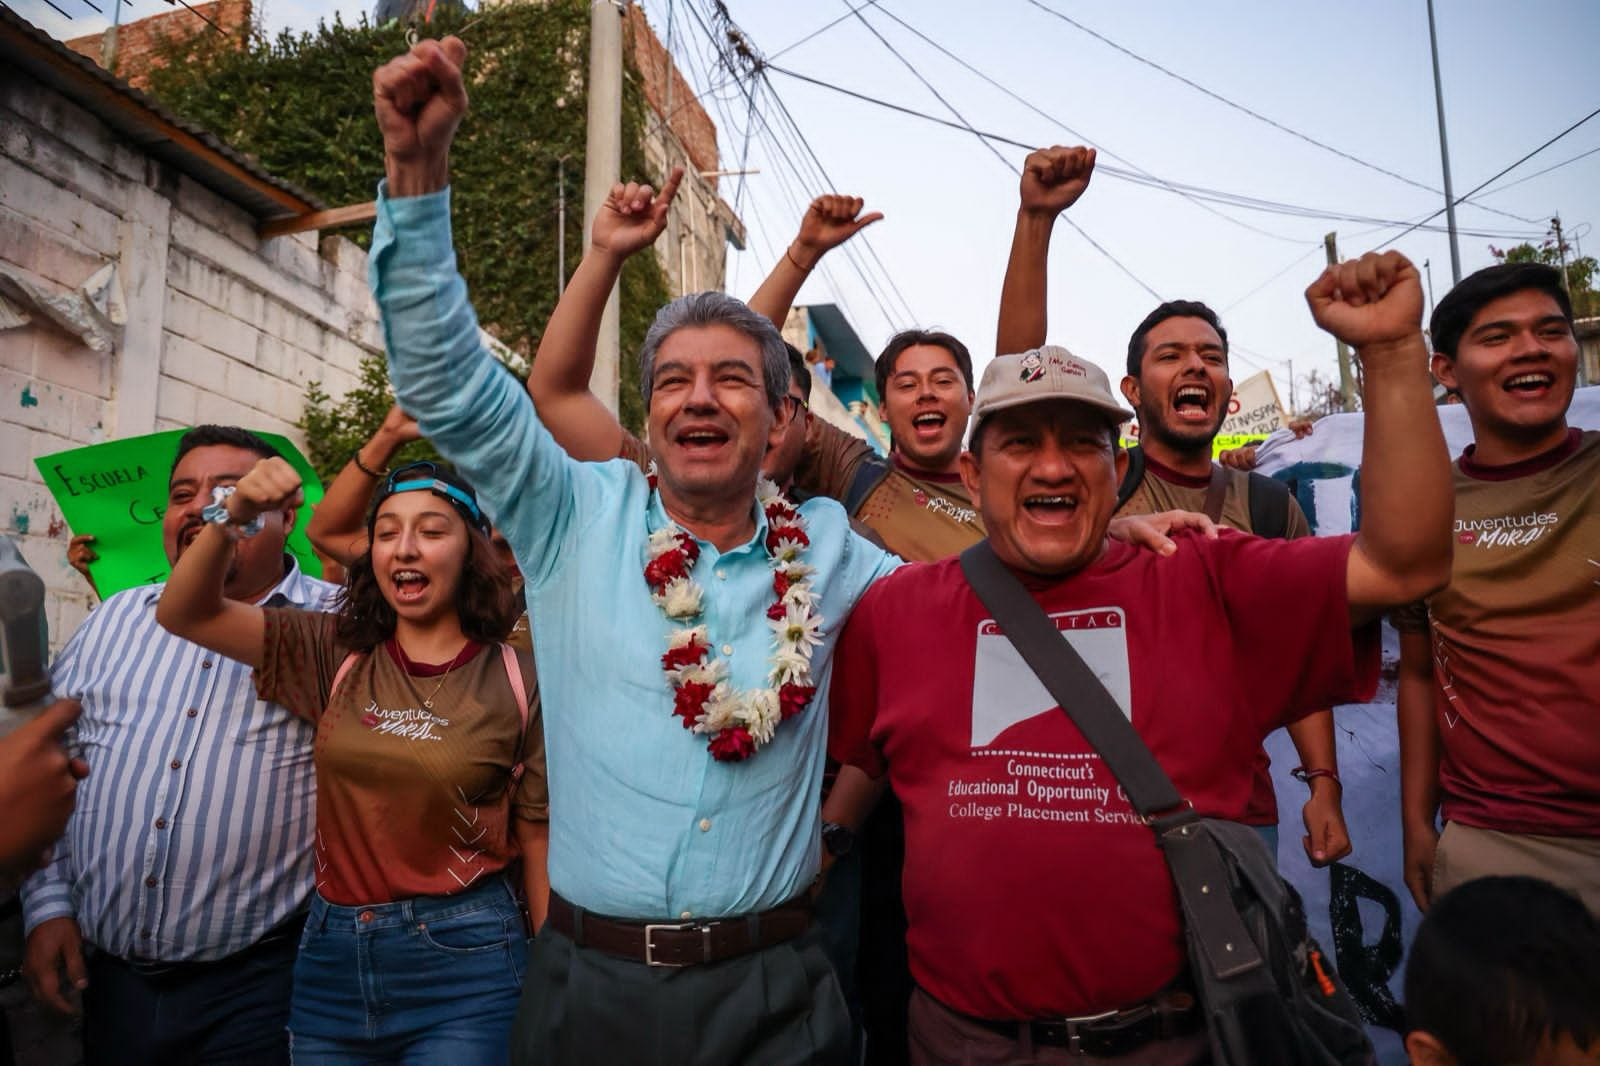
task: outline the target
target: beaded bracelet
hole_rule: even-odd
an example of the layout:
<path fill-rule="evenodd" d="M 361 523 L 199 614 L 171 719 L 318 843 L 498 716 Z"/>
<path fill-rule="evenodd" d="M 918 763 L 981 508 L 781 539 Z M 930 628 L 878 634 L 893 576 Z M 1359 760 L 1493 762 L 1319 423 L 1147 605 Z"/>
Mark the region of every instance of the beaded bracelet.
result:
<path fill-rule="evenodd" d="M 361 472 L 374 479 L 381 479 L 385 477 L 386 473 L 373 470 L 365 465 L 360 455 L 359 447 L 352 455 L 352 461 Z"/>
<path fill-rule="evenodd" d="M 1313 779 L 1320 777 L 1329 779 L 1342 789 L 1342 782 L 1337 772 L 1333 770 L 1320 768 L 1316 769 L 1307 769 L 1302 766 L 1298 766 L 1291 771 L 1291 776 L 1304 783 L 1309 787 Z"/>

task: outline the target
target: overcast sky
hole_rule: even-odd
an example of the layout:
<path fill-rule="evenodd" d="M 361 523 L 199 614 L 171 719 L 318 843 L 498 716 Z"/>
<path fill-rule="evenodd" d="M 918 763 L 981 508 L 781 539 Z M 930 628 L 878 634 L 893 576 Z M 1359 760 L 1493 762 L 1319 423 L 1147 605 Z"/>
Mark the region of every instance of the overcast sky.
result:
<path fill-rule="evenodd" d="M 1064 225 L 1058 226 L 1051 265 L 1050 337 L 1120 376 L 1128 332 L 1160 298 L 1200 298 L 1222 312 L 1233 342 L 1236 380 L 1267 367 L 1288 401 L 1289 362 L 1302 383 L 1310 370 L 1334 373 L 1333 342 L 1313 327 L 1300 294 L 1322 265 L 1322 234 L 1335 229 L 1345 257 L 1368 250 L 1399 232 L 1367 221 L 1275 214 L 1191 200 L 1105 172 L 1108 165 L 1227 194 L 1373 220 L 1415 220 L 1443 206 L 1438 135 L 1424 0 L 1354 0 L 1318 7 L 1261 0 L 1105 4 L 1071 0 L 885 0 L 859 13 L 975 128 L 1028 144 L 1088 143 L 1099 147 L 1102 171 L 1070 215 L 1116 262 Z M 841 302 L 873 352 L 900 326 L 945 327 L 965 339 L 980 359 L 992 354 L 997 299 L 1016 208 L 1016 166 L 1026 151 L 903 115 L 770 71 L 751 101 L 721 66 L 700 20 L 712 24 L 712 0 L 646 0 L 645 11 L 674 51 L 719 127 L 724 167 L 759 168 L 739 194 L 736 178 L 721 186 L 750 228 L 749 249 L 730 258 L 729 289 L 747 296 L 791 237 L 804 201 L 825 187 L 782 117 L 783 102 L 838 192 L 855 193 L 886 214 L 853 261 L 841 254 L 802 291 L 801 302 Z M 1600 106 L 1599 5 L 1591 0 L 1438 0 L 1439 45 L 1455 192 L 1464 194 Z M 732 18 L 776 65 L 837 86 L 957 121 L 842 0 L 727 0 Z M 1596 117 L 1458 208 L 1462 272 L 1493 263 L 1489 248 L 1542 237 L 1556 212 L 1587 253 L 1600 252 L 1600 152 L 1521 182 L 1517 180 L 1600 147 L 1600 119 Z M 19 13 L 60 37 L 93 32 L 105 24 L 82 0 L 54 0 L 76 16 L 68 22 L 39 0 L 7 0 Z M 1393 245 L 1419 263 L 1429 260 L 1435 296 L 1452 284 L 1448 239 L 1441 233 L 1414 231 Z M 265 0 L 268 28 L 306 28 L 337 10 L 353 19 L 362 5 Z M 165 0 L 131 0 L 125 20 L 170 10 Z M 1024 99 L 1018 103 L 938 49 L 937 45 Z M 847 18 L 791 50 L 782 51 L 841 15 Z M 1308 143 L 1295 134 L 1322 142 L 1368 166 Z"/>

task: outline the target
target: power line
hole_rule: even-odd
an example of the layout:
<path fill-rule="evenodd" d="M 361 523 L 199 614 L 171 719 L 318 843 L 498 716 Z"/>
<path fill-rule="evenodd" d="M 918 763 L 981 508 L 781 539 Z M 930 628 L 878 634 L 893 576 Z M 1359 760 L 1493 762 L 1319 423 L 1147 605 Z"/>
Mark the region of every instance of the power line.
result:
<path fill-rule="evenodd" d="M 1038 0 L 1026 0 L 1033 6 L 1093 37 L 1124 55 L 1173 79 L 1231 108 L 1304 142 L 1368 169 L 1437 195 L 1443 195 L 1440 190 L 1373 163 L 1301 132 L 1233 100 L 1141 55 Z M 1477 206 L 1530 224 L 1536 220 L 1514 215 L 1482 205 Z"/>
<path fill-rule="evenodd" d="M 1219 315 L 1224 314 L 1248 300 L 1288 273 L 1313 254 L 1323 251 L 1323 244 L 1319 243 L 1303 253 L 1288 264 L 1248 291 L 1224 307 L 1218 310 Z"/>
<path fill-rule="evenodd" d="M 769 55 L 767 59 L 775 59 L 797 48 L 849 18 L 864 8 L 876 6 L 881 0 L 867 0 L 853 7 L 847 13 L 836 18 L 799 39 Z"/>
<path fill-rule="evenodd" d="M 914 77 L 959 120 L 961 125 L 979 139 L 982 144 L 1013 174 L 1019 173 L 1018 168 L 994 147 L 937 88 L 874 27 L 860 11 L 856 9 L 855 16 Z M 1158 292 L 1091 236 L 1068 215 L 1062 214 L 1061 218 L 1105 258 L 1159 302 L 1163 298 Z"/>
<path fill-rule="evenodd" d="M 1106 165 L 1096 168 L 1112 177 L 1175 194 L 1187 193 L 1197 198 L 1262 212 L 1325 220 L 1347 221 L 1387 228 L 1406 227 L 1408 222 L 1315 208 L 1218 190 L 1196 185 L 1157 178 L 1123 168 Z M 948 119 L 866 94 L 767 62 L 761 68 L 871 104 L 951 128 L 974 133 L 988 140 L 1032 151 L 1035 146 L 1028 142 L 989 131 L 977 130 Z M 1467 230 L 1457 228 L 1459 233 L 1495 238 L 1521 238 L 1526 232 Z M 1444 227 L 1431 227 L 1443 231 Z"/>
<path fill-rule="evenodd" d="M 1475 194 L 1494 181 L 1508 173 L 1576 130 L 1600 114 L 1600 108 L 1597 108 L 1556 135 L 1455 200 L 1456 205 Z M 1417 223 L 1388 239 L 1373 250 L 1380 250 L 1416 229 L 1421 227 L 1423 223 Z M 1440 208 L 1425 218 L 1425 222 L 1437 217 L 1448 209 Z"/>
<path fill-rule="evenodd" d="M 1576 162 L 1600 152 L 1600 146 L 1597 146 L 1564 161 L 1545 168 L 1534 173 L 1488 190 L 1482 195 L 1491 195 L 1496 194 Z"/>
<path fill-rule="evenodd" d="M 1099 140 L 1080 133 L 1056 117 L 1043 110 L 1026 98 L 985 73 L 880 4 L 878 11 L 986 83 L 1067 133 L 1082 144 L 1095 144 L 1100 151 L 1154 180 L 1161 181 L 1158 177 L 1129 159 L 1105 147 Z M 1240 227 L 1270 238 L 1291 243 L 1304 243 L 1306 239 L 1279 234 L 1259 227 L 1221 211 L 1181 190 L 1173 190 L 1201 209 Z"/>

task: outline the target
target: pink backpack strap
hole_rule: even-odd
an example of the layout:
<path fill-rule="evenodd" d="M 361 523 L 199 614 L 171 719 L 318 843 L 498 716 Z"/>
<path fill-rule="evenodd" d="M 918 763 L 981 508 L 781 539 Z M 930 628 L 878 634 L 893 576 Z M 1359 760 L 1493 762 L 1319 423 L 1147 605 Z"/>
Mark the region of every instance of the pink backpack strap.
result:
<path fill-rule="evenodd" d="M 515 649 L 508 644 L 501 644 L 500 648 L 507 677 L 517 701 L 523 736 L 525 736 L 529 724 L 530 710 L 529 695 Z M 512 783 L 519 781 L 525 769 L 524 762 L 518 761 L 512 769 Z"/>
<path fill-rule="evenodd" d="M 337 670 L 328 694 L 328 702 L 331 706 L 333 696 L 346 676 L 354 665 L 361 657 L 361 653 L 351 652 L 343 660 Z"/>

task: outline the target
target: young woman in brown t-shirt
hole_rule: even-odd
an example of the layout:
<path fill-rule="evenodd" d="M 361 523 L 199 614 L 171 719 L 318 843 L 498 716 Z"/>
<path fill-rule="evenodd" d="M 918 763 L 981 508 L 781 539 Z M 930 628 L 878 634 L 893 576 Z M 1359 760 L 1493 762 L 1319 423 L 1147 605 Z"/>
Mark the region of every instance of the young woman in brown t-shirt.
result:
<path fill-rule="evenodd" d="M 158 621 L 175 633 L 254 667 L 259 695 L 287 707 L 316 725 L 316 887 L 296 969 L 289 1024 L 297 1063 L 400 1060 L 503 1064 L 525 963 L 525 919 L 506 876 L 520 854 L 530 911 L 542 916 L 546 899 L 547 801 L 532 656 L 504 644 L 519 610 L 508 574 L 488 541 L 489 525 L 470 486 L 435 463 L 410 464 L 386 476 L 368 517 L 369 550 L 352 564 L 340 611 L 330 614 L 225 600 L 221 590 L 235 547 L 258 514 L 298 503 L 300 478 L 286 462 L 265 459 L 243 477 L 191 537 L 158 608 Z"/>

